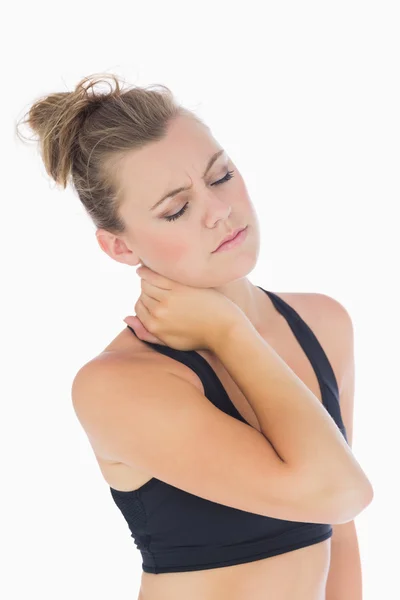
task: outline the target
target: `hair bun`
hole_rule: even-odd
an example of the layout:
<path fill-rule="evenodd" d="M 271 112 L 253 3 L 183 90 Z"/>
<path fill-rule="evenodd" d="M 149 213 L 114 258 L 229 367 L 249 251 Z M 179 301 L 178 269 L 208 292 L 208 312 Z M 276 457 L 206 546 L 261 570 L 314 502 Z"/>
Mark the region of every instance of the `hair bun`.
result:
<path fill-rule="evenodd" d="M 26 118 L 22 122 L 28 124 L 31 129 L 38 137 L 41 155 L 47 172 L 56 182 L 65 188 L 68 182 L 78 145 L 76 139 L 83 127 L 85 120 L 99 108 L 107 97 L 120 94 L 121 89 L 117 78 L 113 75 L 99 75 L 87 76 L 80 81 L 72 92 L 65 92 L 55 93 L 39 98 L 31 107 Z M 108 84 L 107 77 L 115 83 L 115 90 L 111 88 L 108 93 L 96 93 L 94 87 L 104 81 Z M 23 138 L 19 131 L 17 126 L 17 135 Z"/>
<path fill-rule="evenodd" d="M 145 87 L 133 86 L 115 75 L 105 73 L 91 75 L 82 79 L 72 91 L 51 94 L 39 99 L 31 106 L 26 121 L 39 136 L 41 154 L 47 172 L 56 182 L 64 187 L 70 182 L 96 228 L 118 235 L 126 232 L 126 223 L 119 209 L 127 195 L 121 175 L 121 160 L 149 144 L 165 139 L 171 122 L 178 117 L 186 117 L 195 120 L 204 126 L 204 122 L 191 111 L 178 104 L 169 88 L 162 84 L 152 84 Z"/>

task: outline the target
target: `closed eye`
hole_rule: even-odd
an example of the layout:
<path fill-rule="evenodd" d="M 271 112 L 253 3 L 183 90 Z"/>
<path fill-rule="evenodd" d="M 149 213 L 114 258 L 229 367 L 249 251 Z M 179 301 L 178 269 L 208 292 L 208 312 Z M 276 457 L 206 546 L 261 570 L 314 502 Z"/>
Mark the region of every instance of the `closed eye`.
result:
<path fill-rule="evenodd" d="M 177 219 L 186 212 L 189 203 L 187 202 L 182 208 L 182 209 L 173 215 L 167 216 L 162 218 L 168 221 L 172 221 Z M 234 169 L 233 171 L 228 171 L 226 175 L 221 179 L 217 181 L 210 185 L 220 185 L 228 181 L 233 178 Z"/>
<path fill-rule="evenodd" d="M 220 184 L 230 180 L 233 176 L 234 171 L 232 170 L 233 171 L 228 171 L 226 175 L 221 179 L 213 183 L 212 185 L 220 185 Z"/>

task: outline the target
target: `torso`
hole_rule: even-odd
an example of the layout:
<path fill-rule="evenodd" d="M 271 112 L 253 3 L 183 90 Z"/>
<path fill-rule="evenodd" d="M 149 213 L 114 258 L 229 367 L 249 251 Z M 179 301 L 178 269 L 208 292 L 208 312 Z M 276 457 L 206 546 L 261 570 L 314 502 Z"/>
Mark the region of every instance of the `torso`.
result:
<path fill-rule="evenodd" d="M 283 554 L 253 562 L 208 570 L 177 573 L 153 574 L 143 572 L 138 600 L 220 600 L 225 597 L 234 600 L 264 600 L 268 598 L 275 600 L 325 600 L 325 588 L 330 562 L 330 539 L 319 543 Z M 267 332 L 260 332 L 263 337 L 322 403 L 322 398 L 318 380 L 310 362 L 291 330 L 285 318 L 277 311 L 269 322 Z M 148 355 L 149 360 L 156 361 L 160 368 L 166 366 L 187 379 L 204 393 L 203 385 L 197 374 L 185 365 L 156 351 L 139 340 L 129 329 L 125 328 L 104 350 L 101 355 L 117 352 L 132 356 L 132 361 L 139 353 Z M 104 478 L 110 487 L 124 491 L 137 489 L 152 478 L 151 474 L 111 460 L 98 454 L 92 444 L 93 450 Z M 330 342 L 331 336 L 308 301 L 311 294 L 276 293 L 293 307 L 312 329 L 325 351 L 338 379 L 335 353 Z M 207 350 L 198 350 L 199 354 L 210 364 L 220 379 L 234 405 L 248 423 L 260 431 L 260 427 L 255 413 L 242 393 L 216 356 Z M 262 292 L 269 303 L 268 296 Z"/>

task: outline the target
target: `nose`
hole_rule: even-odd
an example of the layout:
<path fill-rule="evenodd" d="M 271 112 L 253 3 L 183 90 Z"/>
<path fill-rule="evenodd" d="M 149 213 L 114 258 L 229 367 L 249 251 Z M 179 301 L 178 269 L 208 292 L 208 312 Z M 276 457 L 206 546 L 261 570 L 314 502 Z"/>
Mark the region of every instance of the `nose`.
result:
<path fill-rule="evenodd" d="M 228 200 L 228 202 L 217 195 L 211 193 L 209 196 L 209 201 L 207 214 L 208 226 L 212 228 L 217 224 L 219 220 L 227 220 L 232 212 L 232 208 Z"/>

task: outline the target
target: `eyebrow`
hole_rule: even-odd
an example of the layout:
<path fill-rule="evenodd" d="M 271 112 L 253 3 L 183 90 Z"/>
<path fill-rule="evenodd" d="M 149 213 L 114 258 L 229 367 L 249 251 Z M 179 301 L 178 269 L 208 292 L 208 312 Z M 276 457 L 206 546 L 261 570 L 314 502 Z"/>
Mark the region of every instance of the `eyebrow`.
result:
<path fill-rule="evenodd" d="M 164 201 L 169 198 L 183 191 L 190 189 L 190 185 L 186 187 L 180 187 L 170 191 L 165 194 L 150 210 L 153 211 L 157 207 Z M 216 160 L 218 159 L 220 155 L 224 153 L 224 149 L 221 149 L 211 156 L 207 164 L 206 168 L 202 177 L 204 179 L 208 172 L 211 168 Z"/>

